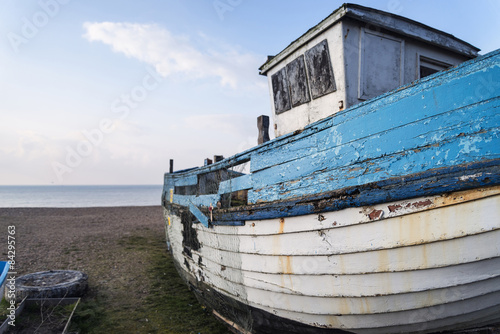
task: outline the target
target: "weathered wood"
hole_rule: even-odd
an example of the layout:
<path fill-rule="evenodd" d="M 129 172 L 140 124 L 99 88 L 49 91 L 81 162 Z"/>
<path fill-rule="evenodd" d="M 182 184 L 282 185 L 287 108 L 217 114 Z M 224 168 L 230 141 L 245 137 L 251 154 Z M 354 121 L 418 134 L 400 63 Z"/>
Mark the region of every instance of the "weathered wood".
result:
<path fill-rule="evenodd" d="M 251 189 L 252 187 L 252 174 L 247 174 L 249 175 L 245 175 L 227 180 L 226 181 L 222 181 L 219 186 L 219 194 L 224 194 L 233 192 L 241 190 Z"/>
<path fill-rule="evenodd" d="M 291 108 L 291 102 L 289 92 L 289 86 L 288 84 L 286 68 L 284 68 L 272 75 L 271 79 L 273 91 L 273 98 L 276 114 L 281 113 L 286 111 Z"/>
<path fill-rule="evenodd" d="M 190 211 L 198 220 L 201 224 L 207 228 L 209 227 L 209 221 L 208 217 L 203 214 L 193 203 L 190 203 L 189 206 Z"/>
<path fill-rule="evenodd" d="M 184 186 L 197 185 L 198 180 L 197 175 L 189 175 L 189 176 L 173 178 L 173 182 L 175 185 L 176 186 Z"/>
<path fill-rule="evenodd" d="M 258 143 L 259 145 L 264 143 L 270 140 L 269 133 L 269 117 L 264 115 L 262 115 L 257 118 L 258 136 Z"/>
<path fill-rule="evenodd" d="M 368 280 L 371 274 L 377 274 L 378 279 L 390 278 L 390 273 L 398 273 L 391 277 L 400 277 L 418 275 L 425 275 L 426 271 L 431 269 L 456 266 L 500 257 L 500 249 L 496 248 L 488 248 L 483 246 L 495 244 L 499 239 L 500 235 L 500 230 L 451 240 L 443 240 L 431 244 L 417 245 L 401 248 L 386 249 L 367 252 L 332 255 L 298 256 L 291 256 L 288 262 L 286 257 L 278 255 L 267 255 L 247 253 L 236 253 L 210 247 L 204 247 L 203 251 L 193 258 L 202 257 L 208 259 L 216 266 L 230 268 L 243 271 L 246 275 L 250 273 L 257 273 L 273 275 L 288 275 L 289 283 L 281 283 L 285 287 L 293 283 L 293 277 L 312 276 L 340 276 L 335 278 L 342 280 L 344 276 L 354 279 L 351 275 L 360 280 L 365 276 Z M 350 295 L 347 291 L 358 288 L 360 292 L 365 291 L 369 296 L 377 286 L 354 286 L 346 287 L 346 295 Z M 450 281 L 435 282 L 436 287 L 442 287 Z M 200 233 L 207 233 L 207 229 L 195 226 L 196 230 Z M 392 288 L 397 289 L 398 285 L 409 280 L 401 280 Z M 415 287 L 420 286 L 421 277 L 418 281 L 413 281 Z M 433 254 L 442 254 L 438 257 L 429 257 L 426 253 Z M 330 286 L 327 285 L 319 289 L 317 293 Z M 405 261 L 411 257 L 412 262 Z M 483 267 L 483 271 L 489 269 Z M 314 285 L 310 285 L 312 290 Z"/>
<path fill-rule="evenodd" d="M 256 204 L 245 207 L 215 211 L 214 220 L 247 220 L 266 219 L 296 216 L 314 213 L 334 211 L 350 207 L 356 207 L 406 199 L 416 197 L 434 195 L 447 192 L 471 189 L 481 186 L 492 186 L 500 184 L 500 159 L 487 162 L 482 162 L 429 171 L 412 175 L 408 175 L 403 178 L 393 178 L 363 185 L 348 187 L 329 192 L 322 193 L 286 200 Z"/>
<path fill-rule="evenodd" d="M 310 101 L 310 99 L 306 69 L 304 58 L 303 54 L 297 58 L 293 61 L 286 65 L 286 71 L 288 76 L 288 80 L 290 85 L 290 93 L 292 108 L 302 104 Z M 331 70 L 331 63 L 330 65 L 330 72 Z"/>
<path fill-rule="evenodd" d="M 305 56 L 310 83 L 311 94 L 313 99 L 323 96 L 336 90 L 336 85 L 330 57 L 328 43 L 326 39 L 325 39 L 305 52 Z"/>
<path fill-rule="evenodd" d="M 453 227 L 444 223 L 436 224 L 441 220 L 445 221 L 456 212 L 455 207 L 446 207 L 439 210 L 428 210 L 412 214 L 415 219 L 408 221 L 396 218 L 389 218 L 375 221 L 365 226 L 344 226 L 345 222 L 338 222 L 339 226 L 335 226 L 319 231 L 311 231 L 278 235 L 262 235 L 257 238 L 243 235 L 239 237 L 239 244 L 230 243 L 232 235 L 218 235 L 216 240 L 207 234 L 203 234 L 206 238 L 200 237 L 200 241 L 205 245 L 229 251 L 262 254 L 278 254 L 283 256 L 300 255 L 308 256 L 334 254 L 341 254 L 395 247 L 401 247 L 439 241 L 444 236 L 451 239 L 479 233 L 496 229 L 500 229 L 500 220 L 488 222 L 480 218 L 485 214 L 489 217 L 494 217 L 496 212 L 495 205 L 500 206 L 500 196 L 489 199 L 483 199 L 476 207 L 477 212 L 473 209 L 477 203 L 467 203 L 462 205 L 467 214 L 455 217 Z"/>

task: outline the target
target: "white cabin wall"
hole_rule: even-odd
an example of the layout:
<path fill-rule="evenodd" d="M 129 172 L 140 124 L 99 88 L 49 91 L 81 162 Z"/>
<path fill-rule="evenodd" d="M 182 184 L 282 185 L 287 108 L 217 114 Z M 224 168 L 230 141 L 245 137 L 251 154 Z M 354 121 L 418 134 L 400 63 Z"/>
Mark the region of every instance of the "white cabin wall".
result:
<path fill-rule="evenodd" d="M 341 25 L 342 24 L 338 23 L 329 28 L 327 31 L 309 41 L 295 51 L 283 61 L 273 68 L 267 74 L 271 99 L 271 106 L 274 124 L 275 124 L 275 136 L 278 137 L 283 135 L 303 128 L 307 125 L 331 115 L 339 111 L 339 103 L 345 104 L 345 78 L 343 52 L 343 37 Z M 272 76 L 276 73 L 305 52 L 325 39 L 327 40 L 336 87 L 336 91 L 317 98 L 298 106 L 292 108 L 279 114 L 276 114 L 273 98 Z"/>
<path fill-rule="evenodd" d="M 412 40 L 408 40 L 406 44 L 405 55 L 405 82 L 407 83 L 419 79 L 419 60 L 420 56 L 433 59 L 440 62 L 455 66 L 470 59 L 466 57 L 443 49 L 435 47 L 435 46 Z"/>
<path fill-rule="evenodd" d="M 360 49 L 366 41 L 365 37 L 367 32 L 372 36 L 377 35 L 386 40 L 392 39 L 395 41 L 401 41 L 401 60 L 400 64 L 402 68 L 399 84 L 395 84 L 394 88 L 407 84 L 420 78 L 419 71 L 419 60 L 421 56 L 435 60 L 440 63 L 447 64 L 455 66 L 469 59 L 468 57 L 428 44 L 403 36 L 385 31 L 381 31 L 375 27 L 371 26 L 352 20 L 343 20 L 342 25 L 344 40 L 345 76 L 346 84 L 345 82 L 346 100 L 345 107 L 348 108 L 376 96 L 371 96 L 366 99 L 360 98 L 360 82 L 366 74 L 361 70 L 362 56 L 360 53 Z M 384 57 L 384 50 L 370 50 L 375 54 Z M 384 73 L 380 73 L 379 80 L 389 79 Z M 363 64 L 367 67 L 374 66 L 371 64 Z M 384 91 L 379 94 L 386 93 Z"/>

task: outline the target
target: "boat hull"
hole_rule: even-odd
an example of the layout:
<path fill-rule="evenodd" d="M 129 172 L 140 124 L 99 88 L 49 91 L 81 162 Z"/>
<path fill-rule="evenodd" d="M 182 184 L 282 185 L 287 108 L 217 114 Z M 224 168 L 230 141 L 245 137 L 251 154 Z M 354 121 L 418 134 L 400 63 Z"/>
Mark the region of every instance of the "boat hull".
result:
<path fill-rule="evenodd" d="M 240 332 L 261 333 L 429 333 L 470 328 L 500 322 L 500 49 L 492 53 L 361 104 L 310 125 L 294 134 L 285 135 L 212 165 L 166 174 L 162 200 L 169 243 L 180 273 L 204 303 Z M 233 169 L 250 163 L 249 174 L 243 174 Z"/>
<path fill-rule="evenodd" d="M 290 324 L 304 324 L 316 329 L 342 330 L 353 333 L 428 333 L 451 329 L 467 328 L 482 323 L 500 322 L 498 302 L 500 298 L 500 195 L 500 187 L 488 188 L 376 205 L 297 217 L 255 221 L 244 226 L 215 226 L 210 230 L 186 220 L 187 215 L 166 210 L 168 234 L 173 254 L 180 273 L 194 287 L 203 303 L 208 304 L 225 318 L 241 324 L 246 331 L 256 333 L 273 332 L 261 323 L 277 323 L 262 321 L 265 314 L 269 319 L 277 317 Z M 214 292 L 223 302 L 214 305 Z M 306 329 L 300 328 L 294 332 L 301 333 Z"/>

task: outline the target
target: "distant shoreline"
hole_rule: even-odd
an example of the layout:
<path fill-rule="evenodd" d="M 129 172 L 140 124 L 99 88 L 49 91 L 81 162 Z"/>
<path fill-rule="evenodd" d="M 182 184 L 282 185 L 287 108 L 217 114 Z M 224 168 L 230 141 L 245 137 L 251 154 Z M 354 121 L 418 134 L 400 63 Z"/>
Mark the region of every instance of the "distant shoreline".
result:
<path fill-rule="evenodd" d="M 0 186 L 0 207 L 3 208 L 29 208 L 72 208 L 113 207 L 144 206 L 153 206 L 160 205 L 163 186 L 159 185 L 136 185 L 128 186 L 124 185 L 114 186 L 106 186 L 100 185 L 98 186 Z"/>
<path fill-rule="evenodd" d="M 0 206 L 0 211 L 3 210 L 17 209 L 28 210 L 34 209 L 37 210 L 42 210 L 47 209 L 51 210 L 68 209 L 103 209 L 108 208 L 112 209 L 117 208 L 140 208 L 157 207 L 161 207 L 161 203 L 157 205 L 130 205 L 118 206 L 120 205 L 114 206 L 95 206 L 83 207 L 85 206 L 80 207 L 76 206 L 72 207 L 4 207 Z"/>

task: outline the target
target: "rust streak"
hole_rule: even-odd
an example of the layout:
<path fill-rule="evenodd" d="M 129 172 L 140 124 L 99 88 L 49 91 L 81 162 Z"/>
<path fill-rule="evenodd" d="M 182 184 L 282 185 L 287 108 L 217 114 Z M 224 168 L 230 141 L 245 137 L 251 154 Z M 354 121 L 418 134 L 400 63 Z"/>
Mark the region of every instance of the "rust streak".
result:
<path fill-rule="evenodd" d="M 291 256 L 279 256 L 279 261 L 282 273 L 286 275 L 289 275 L 293 273 L 292 269 Z M 282 286 L 284 287 L 285 285 L 283 282 Z"/>
<path fill-rule="evenodd" d="M 284 218 L 280 218 L 279 222 L 280 224 L 279 228 L 279 232 L 277 233 L 282 234 L 284 232 L 285 220 Z"/>

